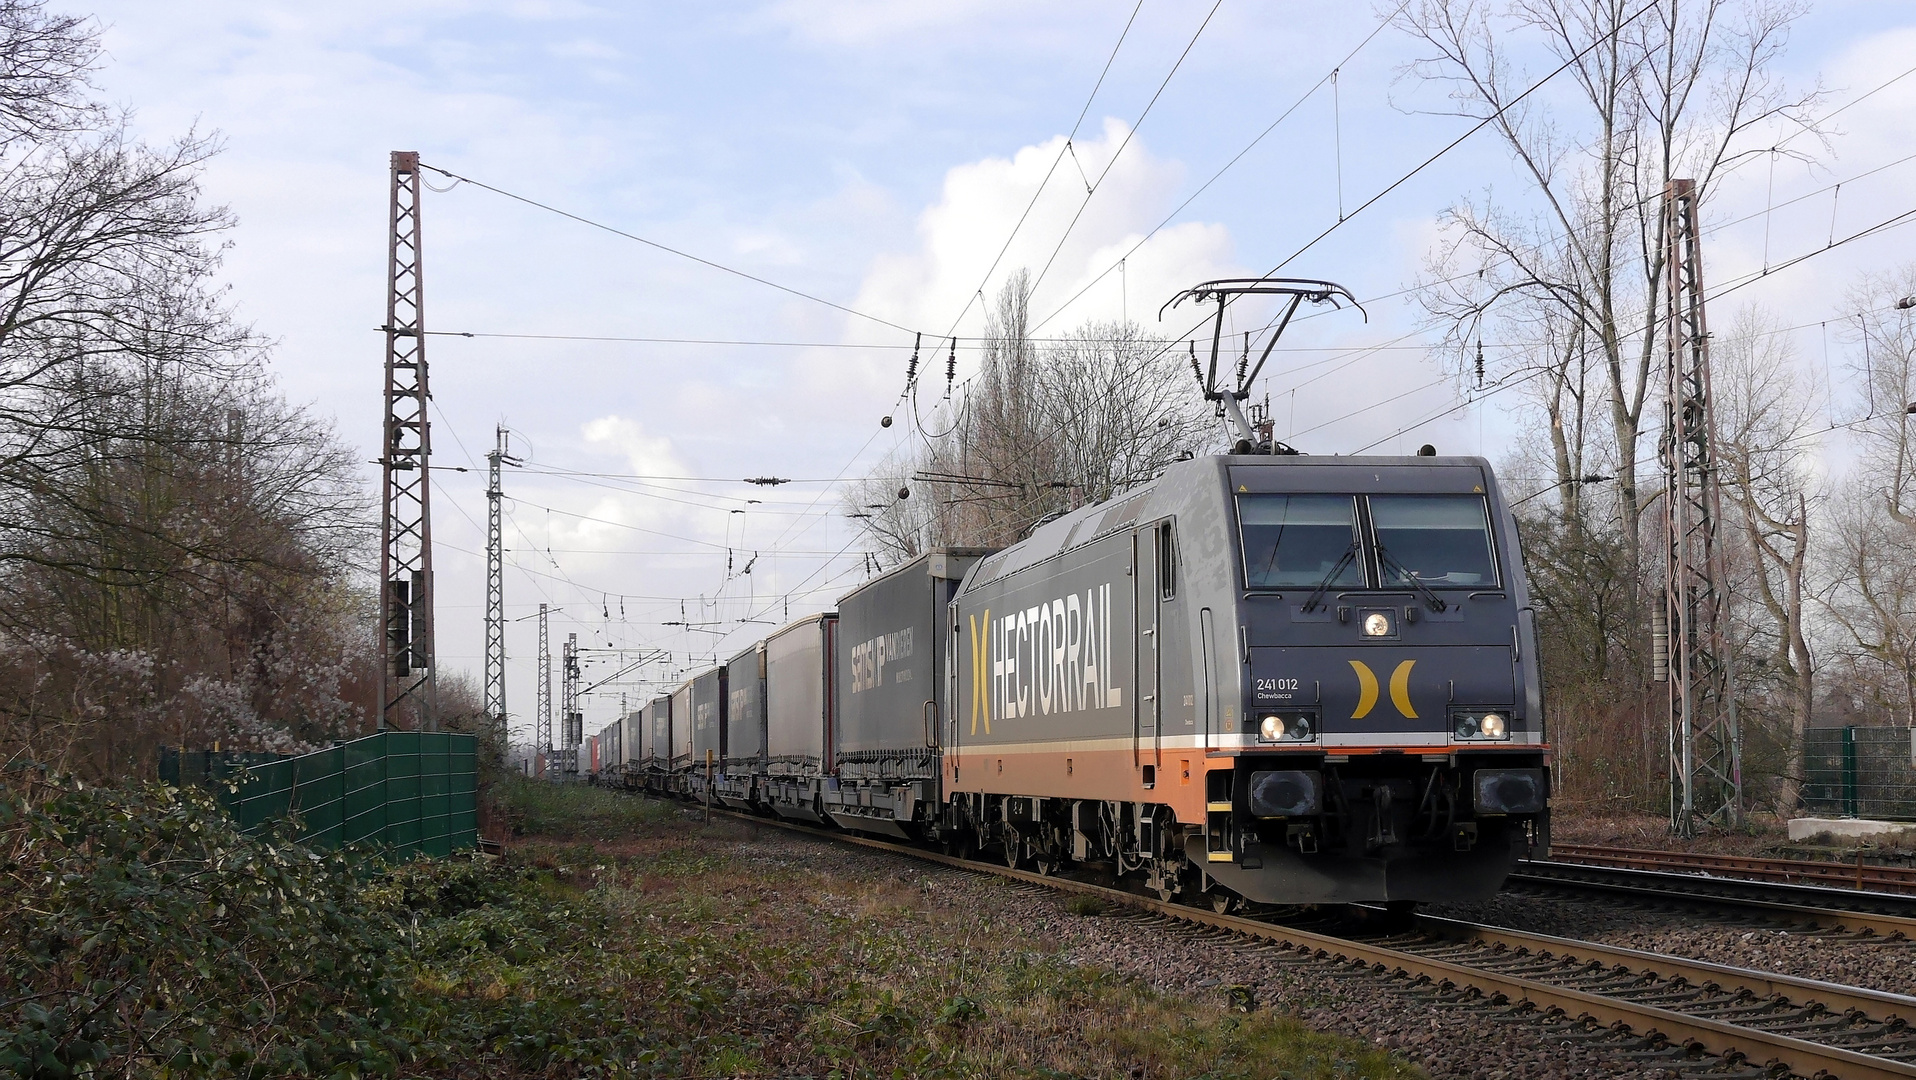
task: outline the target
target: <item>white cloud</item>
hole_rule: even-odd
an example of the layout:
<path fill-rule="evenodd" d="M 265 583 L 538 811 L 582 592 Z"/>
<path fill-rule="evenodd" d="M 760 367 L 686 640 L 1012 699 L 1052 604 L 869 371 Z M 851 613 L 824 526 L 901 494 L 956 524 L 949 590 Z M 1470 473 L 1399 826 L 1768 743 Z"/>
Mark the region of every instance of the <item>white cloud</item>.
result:
<path fill-rule="evenodd" d="M 615 415 L 608 415 L 588 421 L 581 428 L 581 434 L 588 446 L 602 453 L 622 454 L 625 463 L 633 473 L 652 476 L 686 475 L 686 467 L 675 455 L 670 437 L 649 434 L 639 422 Z"/>
<path fill-rule="evenodd" d="M 1033 306 L 1047 316 L 1103 275 L 1091 291 L 1060 316 L 1065 327 L 1089 318 L 1116 318 L 1124 308 L 1139 322 L 1178 290 L 1205 278 L 1236 272 L 1229 232 L 1221 225 L 1184 223 L 1159 232 L 1127 259 L 1122 276 L 1110 268 L 1172 209 L 1185 172 L 1180 163 L 1157 157 L 1118 120 L 1106 119 L 1099 136 L 1070 143 L 1061 135 L 1021 149 L 1008 158 L 992 157 L 948 170 L 939 201 L 919 215 L 916 250 L 877 257 L 854 306 L 904 324 L 942 333 L 982 286 L 988 300 L 1017 268 L 1027 268 L 1039 283 Z M 960 333 L 975 333 L 982 324 L 982 307 L 972 302 Z"/>

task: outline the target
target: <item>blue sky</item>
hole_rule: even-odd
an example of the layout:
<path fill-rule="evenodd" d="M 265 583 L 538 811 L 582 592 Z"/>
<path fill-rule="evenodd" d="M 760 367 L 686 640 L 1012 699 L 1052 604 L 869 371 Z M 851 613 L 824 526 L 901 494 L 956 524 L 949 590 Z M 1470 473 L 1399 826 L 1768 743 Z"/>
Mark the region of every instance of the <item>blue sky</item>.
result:
<path fill-rule="evenodd" d="M 1033 306 L 1047 316 L 1089 284 L 1045 329 L 1126 313 L 1147 327 L 1174 290 L 1214 275 L 1261 272 L 1337 219 L 1339 191 L 1350 209 L 1460 133 L 1430 89 L 1400 76 L 1413 44 L 1389 29 L 1340 68 L 1335 105 L 1320 80 L 1378 24 L 1370 5 L 1224 2 L 1167 85 L 1164 81 L 1213 3 L 1145 0 L 1062 164 L 995 277 L 982 273 L 1072 130 L 1133 4 L 836 1 L 700 4 L 547 2 L 99 3 L 109 55 L 97 81 L 155 141 L 197 126 L 225 140 L 205 187 L 240 217 L 225 270 L 237 309 L 273 340 L 281 383 L 362 447 L 378 441 L 387 151 L 417 148 L 428 162 L 931 334 L 945 334 L 975 289 L 1058 254 Z M 674 669 L 746 645 L 765 625 L 729 622 L 724 637 L 658 626 L 663 621 L 763 619 L 824 607 L 863 576 L 855 529 L 823 482 L 765 491 L 735 483 L 643 482 L 553 472 L 822 479 L 858 474 L 903 444 L 905 425 L 879 429 L 903 382 L 903 335 L 466 186 L 425 197 L 427 323 L 437 330 L 884 345 L 866 349 L 433 338 L 435 449 L 442 465 L 480 459 L 502 420 L 537 470 L 511 476 L 509 616 L 555 604 L 554 640 L 671 650 Z M 1299 327 L 1297 344 L 1342 349 L 1411 337 L 1314 383 L 1280 365 L 1269 380 L 1284 430 L 1313 452 L 1347 452 L 1463 400 L 1419 347 L 1416 309 L 1394 299 Z M 1502 149 L 1485 138 L 1465 145 L 1335 233 L 1289 270 L 1344 282 L 1362 299 L 1395 292 L 1415 279 L 1441 210 L 1464 194 L 1517 190 Z M 1799 21 L 1781 71 L 1797 85 L 1823 84 L 1831 110 L 1902 72 L 1916 52 L 1916 3 L 1820 2 Z M 1711 218 L 1726 222 L 1911 153 L 1916 77 L 1845 111 L 1818 162 L 1747 169 L 1721 191 Z M 1839 233 L 1908 208 L 1912 164 L 1712 234 L 1707 273 L 1722 278 L 1823 244 L 1835 209 Z M 447 472 L 436 490 L 442 662 L 477 673 L 481 643 L 483 477 Z M 1741 291 L 1796 324 L 1836 314 L 1854 273 L 1897 265 L 1912 233 L 1889 232 Z M 1464 407 L 1379 448 L 1504 453 L 1514 424 L 1496 403 Z M 1112 274 L 1096 278 L 1300 97 L 1297 111 Z M 510 708 L 522 727 L 532 711 L 531 622 L 511 628 Z M 614 687 L 587 700 L 588 731 L 610 721 L 619 701 Z M 1125 147 L 1061 248 L 1086 186 Z M 1806 330 L 1797 342 L 1807 364 L 1820 362 L 1820 336 Z M 736 569 L 758 551 L 753 575 L 726 577 L 727 547 Z M 957 332 L 978 332 L 975 305 Z"/>

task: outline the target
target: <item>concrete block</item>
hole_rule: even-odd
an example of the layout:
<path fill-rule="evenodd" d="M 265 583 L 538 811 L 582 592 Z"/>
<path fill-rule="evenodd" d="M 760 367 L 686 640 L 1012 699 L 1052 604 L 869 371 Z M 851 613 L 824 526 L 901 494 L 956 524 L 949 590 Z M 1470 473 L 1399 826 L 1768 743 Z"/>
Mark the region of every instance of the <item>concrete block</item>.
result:
<path fill-rule="evenodd" d="M 1916 823 L 1883 821 L 1860 819 L 1796 818 L 1788 821 L 1788 836 L 1791 841 L 1802 841 L 1823 833 L 1843 838 L 1867 839 L 1916 833 Z"/>

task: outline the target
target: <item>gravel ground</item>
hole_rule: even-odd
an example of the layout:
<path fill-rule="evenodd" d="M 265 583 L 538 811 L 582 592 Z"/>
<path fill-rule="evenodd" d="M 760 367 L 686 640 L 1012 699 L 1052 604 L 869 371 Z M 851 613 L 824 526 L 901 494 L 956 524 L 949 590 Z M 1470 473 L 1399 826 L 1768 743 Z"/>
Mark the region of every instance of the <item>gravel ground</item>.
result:
<path fill-rule="evenodd" d="M 1505 1080 L 1520 1078 L 1625 1077 L 1665 1078 L 1700 1075 L 1695 1068 L 1678 1072 L 1628 1058 L 1628 1047 L 1610 1039 L 1583 1040 L 1565 1037 L 1569 1024 L 1553 1030 L 1536 1018 L 1505 1016 L 1485 1005 L 1435 1003 L 1429 990 L 1419 992 L 1367 972 L 1354 972 L 1223 934 L 1201 935 L 1157 919 L 1120 912 L 1090 916 L 1071 915 L 1056 894 L 932 865 L 915 865 L 893 857 L 767 829 L 738 847 L 739 856 L 802 865 L 832 873 L 909 882 L 963 909 L 1025 927 L 1036 941 L 1061 951 L 1074 962 L 1109 968 L 1140 979 L 1157 990 L 1191 997 L 1230 1001 L 1232 986 L 1248 987 L 1260 1007 L 1285 1010 L 1316 1028 L 1360 1038 L 1402 1054 L 1439 1078 L 1466 1077 Z"/>
<path fill-rule="evenodd" d="M 1558 936 L 1902 994 L 1916 994 L 1916 942 L 1847 942 L 1826 933 L 1753 927 L 1749 924 L 1700 922 L 1694 917 L 1567 895 L 1535 896 L 1503 893 L 1487 903 L 1431 905 L 1429 914 Z"/>

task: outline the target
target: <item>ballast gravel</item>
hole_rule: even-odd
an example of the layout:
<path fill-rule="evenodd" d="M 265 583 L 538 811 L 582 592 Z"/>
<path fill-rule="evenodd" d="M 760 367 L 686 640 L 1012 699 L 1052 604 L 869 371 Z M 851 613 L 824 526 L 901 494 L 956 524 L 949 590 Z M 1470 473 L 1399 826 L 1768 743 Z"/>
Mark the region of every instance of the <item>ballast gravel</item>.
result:
<path fill-rule="evenodd" d="M 1118 910 L 1084 916 L 1067 911 L 1062 894 L 765 828 L 737 846 L 738 857 L 808 868 L 833 875 L 902 884 L 921 889 L 929 899 L 1021 927 L 1039 948 L 1057 951 L 1070 962 L 1106 968 L 1139 979 L 1157 991 L 1232 1005 L 1249 998 L 1259 1007 L 1293 1014 L 1312 1027 L 1370 1041 L 1424 1067 L 1434 1078 L 1465 1077 L 1493 1080 L 1618 1077 L 1670 1078 L 1708 1075 L 1714 1058 L 1689 1064 L 1679 1072 L 1658 1061 L 1632 1058 L 1632 1048 L 1602 1033 L 1580 1032 L 1571 1024 L 1548 1024 L 1536 1014 L 1516 1015 L 1485 1003 L 1442 1003 L 1432 1000 L 1437 991 L 1218 932 L 1208 933 L 1142 913 Z"/>

